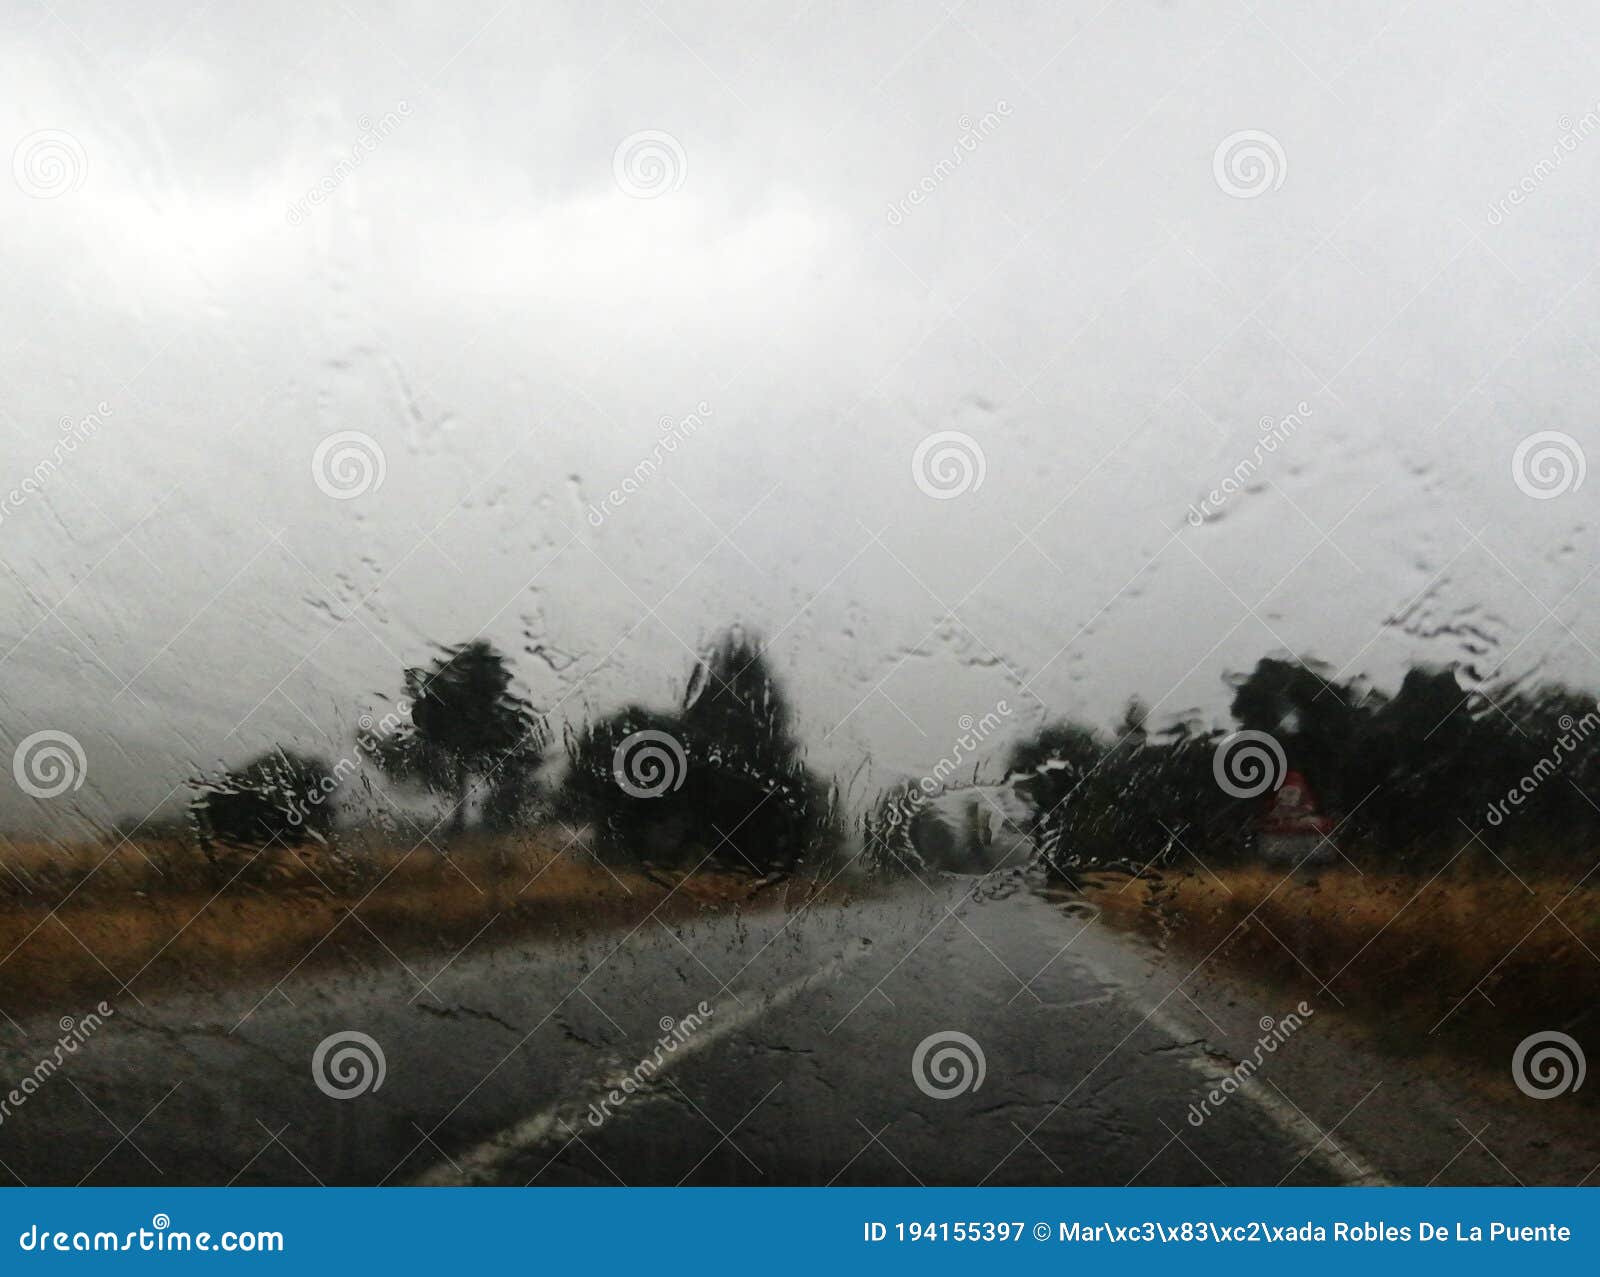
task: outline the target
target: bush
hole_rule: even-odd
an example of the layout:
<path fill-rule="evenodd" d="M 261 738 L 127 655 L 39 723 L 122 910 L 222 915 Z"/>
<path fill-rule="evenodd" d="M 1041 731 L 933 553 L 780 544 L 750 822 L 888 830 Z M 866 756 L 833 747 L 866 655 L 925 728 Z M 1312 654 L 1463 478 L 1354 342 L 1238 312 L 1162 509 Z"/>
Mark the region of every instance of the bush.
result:
<path fill-rule="evenodd" d="M 326 845 L 332 833 L 336 814 L 332 796 L 335 786 L 333 774 L 324 760 L 279 748 L 263 754 L 237 770 L 225 772 L 220 778 L 197 783 L 202 792 L 189 805 L 190 822 L 204 856 L 215 867 L 221 869 L 234 857 L 227 854 L 236 851 L 258 852 L 269 847 L 296 848 L 311 844 Z"/>
<path fill-rule="evenodd" d="M 756 641 L 735 630 L 723 634 L 696 664 L 679 711 L 668 714 L 634 705 L 567 735 L 568 771 L 562 802 L 569 811 L 593 823 L 605 854 L 691 868 L 708 859 L 723 866 L 766 874 L 792 872 L 803 860 L 827 850 L 838 837 L 830 788 L 807 769 L 792 733 L 790 705 Z"/>

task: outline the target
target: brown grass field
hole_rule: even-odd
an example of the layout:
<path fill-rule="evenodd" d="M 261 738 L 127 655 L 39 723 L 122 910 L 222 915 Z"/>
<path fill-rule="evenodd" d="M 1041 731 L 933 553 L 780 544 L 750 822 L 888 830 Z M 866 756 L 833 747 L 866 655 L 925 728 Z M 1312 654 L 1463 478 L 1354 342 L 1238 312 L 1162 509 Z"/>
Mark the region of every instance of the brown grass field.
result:
<path fill-rule="evenodd" d="M 278 851 L 240 871 L 214 869 L 180 837 L 61 847 L 0 841 L 0 1012 L 15 1017 L 135 994 L 219 989 L 331 968 L 393 968 L 402 958 L 524 940 L 568 940 L 635 925 L 654 912 L 668 922 L 711 910 L 797 908 L 817 898 L 845 904 L 849 892 L 802 879 L 769 883 L 726 872 L 682 874 L 604 865 L 575 847 L 566 832 L 550 830 L 520 838 L 464 837 L 447 858 L 430 846 L 351 845 L 335 860 Z M 1600 995 L 1600 884 L 1462 869 L 1431 878 L 1343 866 L 1293 877 L 1264 864 L 1134 877 L 1106 876 L 1084 883 L 1084 894 L 1110 925 L 1133 931 L 1196 962 L 1208 957 L 1268 983 L 1336 998 L 1354 1024 L 1395 1051 L 1500 1054 L 1507 1033 L 1554 1027 L 1581 1035 Z"/>
<path fill-rule="evenodd" d="M 1480 1048 L 1499 1054 L 1507 1033 L 1554 1028 L 1572 1032 L 1594 1014 L 1600 989 L 1600 886 L 1570 878 L 1518 880 L 1507 873 L 1488 876 L 1475 869 L 1432 879 L 1339 866 L 1310 877 L 1286 879 L 1282 870 L 1257 865 L 1170 873 L 1151 879 L 1100 879 L 1085 891 L 1108 923 L 1135 930 L 1198 961 L 1210 955 L 1255 977 L 1336 997 L 1367 1030 L 1397 1051 Z"/>
<path fill-rule="evenodd" d="M 569 835 L 552 833 L 518 839 L 462 838 L 446 858 L 434 848 L 355 847 L 339 862 L 277 851 L 240 873 L 212 871 L 192 845 L 173 839 L 74 847 L 0 843 L 0 1009 L 12 1017 L 110 999 L 175 989 L 201 991 L 331 967 L 390 966 L 404 955 L 454 952 L 471 940 L 475 948 L 521 939 L 574 939 L 592 932 L 631 927 L 652 913 L 668 921 L 708 910 L 796 908 L 820 894 L 817 885 L 801 880 L 773 883 L 707 870 L 689 876 L 604 865 L 569 845 Z M 821 892 L 827 899 L 844 899 L 844 891 Z"/>

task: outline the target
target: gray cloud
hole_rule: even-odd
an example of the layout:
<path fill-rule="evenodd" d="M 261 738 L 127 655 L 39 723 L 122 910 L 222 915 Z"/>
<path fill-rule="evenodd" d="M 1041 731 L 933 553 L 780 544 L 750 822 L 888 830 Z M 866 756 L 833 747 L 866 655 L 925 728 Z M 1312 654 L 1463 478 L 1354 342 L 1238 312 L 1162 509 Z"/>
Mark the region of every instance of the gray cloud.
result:
<path fill-rule="evenodd" d="M 1595 483 L 1537 500 L 1516 485 L 1511 459 L 1529 433 L 1558 430 L 1593 451 L 1595 141 L 1586 131 L 1600 14 L 1535 5 L 1453 6 L 1447 21 L 1398 2 L 1308 15 L 1218 4 L 880 10 L 672 5 L 281 8 L 252 13 L 66 4 L 10 31 L 0 133 L 14 170 L 1 184 L 0 421 L 10 441 L 1 487 L 21 486 L 74 423 L 104 402 L 109 423 L 6 508 L 0 676 L 6 748 L 45 726 L 78 733 L 90 759 L 80 810 L 94 817 L 153 804 L 191 771 L 283 739 L 322 747 L 437 642 L 484 632 L 514 652 L 535 700 L 566 713 L 673 696 L 708 629 L 736 618 L 770 634 L 819 764 L 916 775 L 945 753 L 958 719 L 1008 696 L 1022 721 L 1048 707 L 1105 721 L 1133 690 L 1167 710 L 1221 708 L 1220 673 L 1283 646 L 1389 679 L 1407 660 L 1462 657 L 1455 626 L 1473 615 L 1512 669 L 1591 677 L 1593 626 L 1580 538 L 1595 520 Z M 929 498 L 912 470 L 919 442 L 957 431 L 982 450 L 983 484 L 951 500 Z M 315 481 L 317 445 L 347 430 L 369 435 L 383 455 L 382 485 L 337 500 Z M 664 189 L 641 196 L 617 181 L 617 145 L 647 130 L 670 137 Z M 81 147 L 83 172 L 29 171 L 14 147 L 52 130 Z M 1222 167 L 1217 148 L 1239 132 L 1266 134 L 1266 173 Z M 584 514 L 653 454 L 660 464 L 597 529 Z M 1258 463 L 1201 528 L 1185 515 L 1252 456 Z M 707 425 L 664 454 L 661 428 L 704 406 Z M 1305 425 L 1265 453 L 1261 429 L 1303 406 Z M 8 819 L 33 819 L 38 806 L 7 793 Z"/>

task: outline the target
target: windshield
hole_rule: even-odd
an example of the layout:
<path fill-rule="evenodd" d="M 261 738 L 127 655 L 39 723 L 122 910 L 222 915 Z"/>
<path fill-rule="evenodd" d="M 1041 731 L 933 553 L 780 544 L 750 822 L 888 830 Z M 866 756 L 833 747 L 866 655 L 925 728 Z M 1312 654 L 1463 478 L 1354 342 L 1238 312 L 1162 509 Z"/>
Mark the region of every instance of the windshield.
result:
<path fill-rule="evenodd" d="M 274 6 L 254 13 L 77 3 L 29 14 L 5 35 L 0 332 L 3 746 L 12 766 L 0 793 L 0 1061 L 21 1086 L 5 1104 L 6 1162 L 25 1183 L 445 1183 L 1579 1183 L 1600 1160 L 1585 1074 L 1596 988 L 1600 685 L 1590 558 L 1600 487 L 1586 478 L 1595 372 L 1593 19 L 1465 5 L 1440 27 L 1402 3 L 1320 13 L 1152 3 L 981 9 Z"/>

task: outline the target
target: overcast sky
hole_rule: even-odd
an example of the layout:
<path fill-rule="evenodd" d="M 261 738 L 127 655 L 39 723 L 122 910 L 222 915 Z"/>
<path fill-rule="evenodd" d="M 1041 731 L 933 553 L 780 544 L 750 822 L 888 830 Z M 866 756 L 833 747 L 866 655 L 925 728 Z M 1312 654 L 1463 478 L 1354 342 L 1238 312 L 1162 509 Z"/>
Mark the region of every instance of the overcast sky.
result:
<path fill-rule="evenodd" d="M 0 724 L 6 756 L 37 731 L 70 732 L 86 753 L 86 784 L 48 802 L 3 787 L 6 824 L 148 810 L 188 775 L 283 741 L 336 756 L 360 714 L 438 643 L 486 634 L 512 654 L 531 698 L 564 718 L 677 698 L 695 646 L 732 620 L 769 635 L 817 765 L 846 771 L 870 753 L 875 783 L 918 774 L 949 753 L 961 720 L 1008 702 L 1014 732 L 1052 712 L 1107 723 L 1135 690 L 1166 713 L 1224 710 L 1221 674 L 1283 648 L 1392 684 L 1408 660 L 1462 660 L 1600 685 L 1591 566 L 1599 478 L 1579 484 L 1599 399 L 1600 13 L 1585 3 L 1161 4 L 451 4 L 226 6 L 0 1 L 0 152 L 0 429 L 5 433 Z M 1207 497 L 1246 462 L 1247 490 Z"/>

